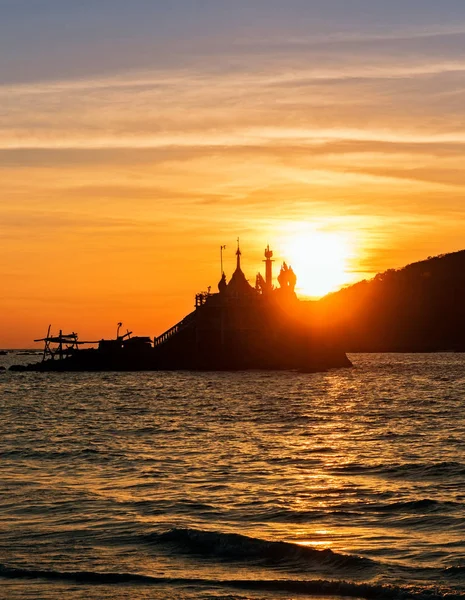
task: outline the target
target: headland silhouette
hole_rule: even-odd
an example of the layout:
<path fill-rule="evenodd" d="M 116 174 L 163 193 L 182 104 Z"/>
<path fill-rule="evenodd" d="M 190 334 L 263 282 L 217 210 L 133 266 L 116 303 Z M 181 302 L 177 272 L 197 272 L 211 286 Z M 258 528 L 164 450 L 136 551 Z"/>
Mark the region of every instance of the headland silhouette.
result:
<path fill-rule="evenodd" d="M 456 252 L 441 255 L 411 264 L 399 269 L 390 269 L 367 281 L 362 281 L 326 296 L 311 307 L 323 333 L 349 352 L 420 352 L 465 351 L 465 250 Z"/>

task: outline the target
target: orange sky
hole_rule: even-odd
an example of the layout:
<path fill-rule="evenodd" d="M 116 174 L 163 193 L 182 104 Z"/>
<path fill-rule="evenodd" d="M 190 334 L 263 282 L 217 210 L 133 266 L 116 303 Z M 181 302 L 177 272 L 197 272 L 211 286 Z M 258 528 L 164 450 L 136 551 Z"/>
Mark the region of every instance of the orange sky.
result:
<path fill-rule="evenodd" d="M 108 71 L 0 84 L 0 231 L 3 246 L 0 258 L 0 347 L 31 347 L 31 340 L 44 334 L 48 328 L 79 331 L 81 339 L 114 335 L 118 320 L 139 335 L 157 335 L 191 311 L 195 292 L 217 285 L 220 275 L 219 246 L 226 243 L 225 270 L 230 276 L 235 265 L 235 240 L 240 235 L 244 270 L 253 283 L 267 243 L 274 249 L 276 261 L 298 262 L 292 239 L 301 231 L 344 240 L 347 250 L 345 275 L 340 284 L 372 276 L 377 272 L 440 253 L 462 249 L 465 212 L 463 154 L 465 139 L 465 56 L 454 45 L 447 55 L 428 52 L 428 39 L 402 55 L 394 30 L 358 50 L 352 40 L 327 49 L 327 41 L 313 42 L 313 50 L 299 40 L 283 39 L 280 47 L 264 53 L 243 43 L 239 57 L 229 48 L 221 69 L 204 58 L 193 64 L 128 66 Z"/>

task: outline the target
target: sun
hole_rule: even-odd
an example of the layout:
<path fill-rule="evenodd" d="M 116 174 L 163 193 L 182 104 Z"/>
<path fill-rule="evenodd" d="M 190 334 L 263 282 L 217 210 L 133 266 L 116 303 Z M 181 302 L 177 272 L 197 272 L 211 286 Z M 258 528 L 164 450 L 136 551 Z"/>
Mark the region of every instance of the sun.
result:
<path fill-rule="evenodd" d="M 350 274 L 348 270 L 348 263 L 351 253 L 350 244 L 345 236 L 336 232 L 330 232 L 308 229 L 294 231 L 283 239 L 283 255 L 286 261 L 293 269 L 297 276 L 296 292 L 300 295 L 317 298 L 340 288 L 350 280 Z"/>

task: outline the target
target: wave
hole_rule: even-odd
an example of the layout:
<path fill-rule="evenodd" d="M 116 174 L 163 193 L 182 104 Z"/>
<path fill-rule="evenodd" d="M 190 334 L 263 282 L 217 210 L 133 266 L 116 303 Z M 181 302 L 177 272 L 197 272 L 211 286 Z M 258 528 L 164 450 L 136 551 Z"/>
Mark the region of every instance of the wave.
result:
<path fill-rule="evenodd" d="M 423 512 L 433 512 L 447 510 L 451 510 L 462 507 L 461 503 L 449 501 L 439 501 L 426 498 L 413 501 L 402 501 L 385 504 L 368 504 L 363 507 L 364 510 L 379 512 Z"/>
<path fill-rule="evenodd" d="M 82 448 L 74 450 L 46 450 L 38 449 L 32 450 L 24 448 L 19 449 L 13 449 L 0 452 L 0 458 L 3 460 L 10 458 L 35 459 L 48 460 L 53 460 L 72 459 L 96 455 L 108 455 L 108 451 L 104 451 L 97 448 Z"/>
<path fill-rule="evenodd" d="M 343 466 L 331 469 L 332 474 L 345 474 L 350 475 L 373 474 L 383 475 L 387 477 L 397 478 L 410 477 L 414 478 L 431 479 L 465 475 L 465 464 L 454 461 L 430 463 L 408 463 L 388 464 L 382 463 L 370 465 L 363 465 L 359 463 L 349 463 Z"/>
<path fill-rule="evenodd" d="M 418 500 L 390 502 L 365 502 L 355 505 L 342 504 L 333 506 L 331 510 L 327 509 L 323 510 L 315 508 L 308 510 L 297 510 L 292 508 L 276 507 L 265 508 L 251 513 L 241 512 L 240 519 L 244 521 L 253 521 L 260 520 L 265 522 L 304 523 L 317 521 L 337 517 L 343 519 L 363 519 L 367 513 L 393 513 L 393 515 L 416 514 L 424 515 L 430 513 L 433 517 L 437 513 L 450 513 L 463 508 L 463 503 L 448 501 L 442 501 L 427 498 Z"/>
<path fill-rule="evenodd" d="M 167 546 L 170 552 L 182 553 L 215 561 L 245 563 L 249 566 L 253 563 L 257 566 L 268 568 L 278 568 L 282 571 L 289 570 L 293 573 L 300 572 L 303 576 L 312 572 L 317 575 L 338 578 L 348 578 L 352 581 L 368 581 L 390 572 L 393 576 L 397 572 L 410 580 L 422 581 L 425 577 L 430 581 L 455 581 L 462 582 L 465 572 L 465 566 L 452 566 L 447 568 L 435 567 L 402 567 L 393 563 L 381 562 L 357 555 L 337 553 L 329 549 L 320 550 L 295 543 L 279 541 L 270 541 L 234 533 L 225 533 L 185 528 L 176 528 L 161 532 L 155 532 L 138 536 L 138 542 Z"/>
<path fill-rule="evenodd" d="M 11 579 L 43 579 L 51 581 L 69 581 L 81 584 L 108 585 L 134 584 L 143 585 L 170 585 L 174 587 L 195 586 L 205 588 L 222 586 L 226 588 L 267 592 L 277 592 L 297 594 L 331 595 L 344 597 L 361 598 L 368 600 L 464 600 L 463 594 L 445 593 L 436 592 L 429 589 L 411 589 L 392 586 L 373 584 L 362 584 L 343 581 L 282 579 L 275 580 L 257 579 L 215 579 L 158 577 L 132 573 L 117 572 L 65 571 L 18 568 L 10 567 L 0 564 L 0 578 Z"/>
<path fill-rule="evenodd" d="M 191 529 L 176 528 L 160 533 L 152 533 L 145 536 L 145 542 L 160 544 L 170 544 L 182 552 L 205 556 L 238 561 L 247 561 L 254 560 L 262 564 L 272 564 L 291 565 L 306 567 L 327 567 L 343 569 L 350 569 L 352 573 L 355 571 L 376 569 L 376 563 L 370 559 L 358 556 L 340 554 L 328 549 L 320 550 L 288 542 L 276 541 L 269 541 L 239 534 Z"/>
<path fill-rule="evenodd" d="M 452 577 L 458 577 L 463 578 L 465 575 L 465 565 L 461 565 L 457 566 L 447 567 L 444 571 L 445 574 Z"/>

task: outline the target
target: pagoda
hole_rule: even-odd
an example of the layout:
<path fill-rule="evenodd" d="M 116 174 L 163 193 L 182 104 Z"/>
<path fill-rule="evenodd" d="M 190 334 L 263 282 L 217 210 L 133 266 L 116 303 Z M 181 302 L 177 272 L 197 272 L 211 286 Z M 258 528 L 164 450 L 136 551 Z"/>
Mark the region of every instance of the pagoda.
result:
<path fill-rule="evenodd" d="M 278 286 L 273 287 L 272 262 L 273 253 L 268 246 L 265 250 L 265 277 L 257 273 L 255 286 L 251 286 L 242 269 L 241 262 L 242 254 L 238 239 L 236 254 L 236 268 L 228 282 L 224 271 L 218 284 L 218 293 L 202 292 L 196 295 L 195 310 L 173 327 L 155 340 L 156 361 L 160 368 L 175 369 L 235 370 L 240 369 L 295 369 L 320 371 L 327 368 L 352 366 L 344 352 L 330 347 L 314 333 L 308 319 L 308 312 L 296 296 L 295 289 L 297 278 L 291 266 L 283 263 L 277 278 Z"/>

